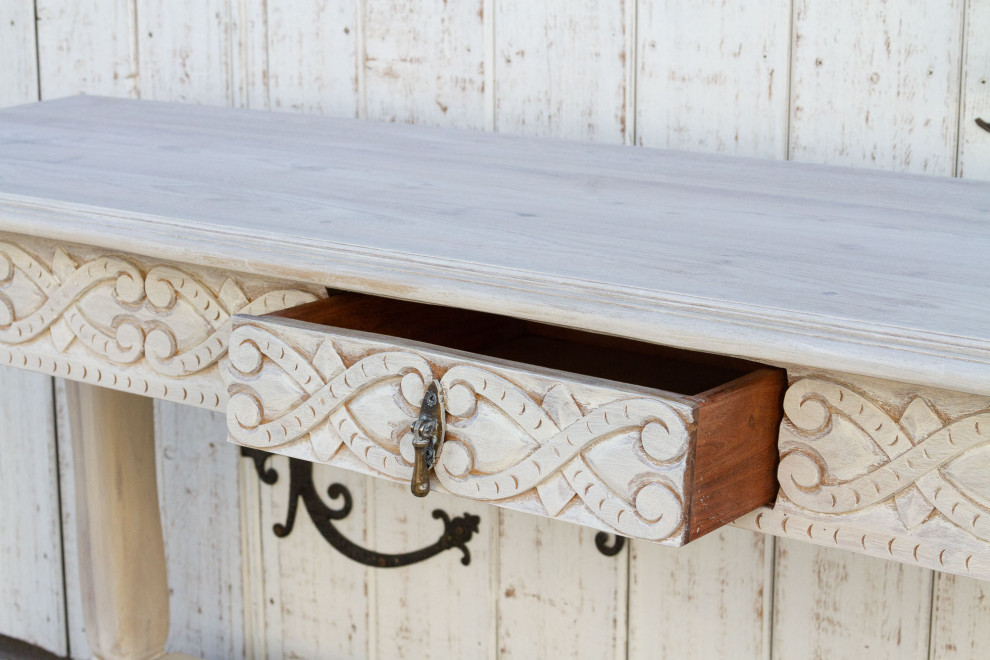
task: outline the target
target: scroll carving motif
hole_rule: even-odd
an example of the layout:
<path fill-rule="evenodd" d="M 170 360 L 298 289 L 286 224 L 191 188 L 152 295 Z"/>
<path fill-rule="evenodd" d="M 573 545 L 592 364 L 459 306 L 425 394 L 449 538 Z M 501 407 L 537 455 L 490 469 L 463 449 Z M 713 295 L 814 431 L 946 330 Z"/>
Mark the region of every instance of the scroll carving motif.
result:
<path fill-rule="evenodd" d="M 214 409 L 222 409 L 227 393 L 217 363 L 226 356 L 231 316 L 236 313 L 262 314 L 313 300 L 323 293 L 317 288 L 305 290 L 248 276 L 236 277 L 210 269 L 191 266 L 178 267 L 131 255 L 111 254 L 89 247 L 58 244 L 38 239 L 0 235 L 0 362 L 20 367 Z"/>
<path fill-rule="evenodd" d="M 614 392 L 591 404 L 580 405 L 569 388 L 548 378 L 530 378 L 525 387 L 493 367 L 421 351 L 347 338 L 322 338 L 318 333 L 297 328 L 261 326 L 243 322 L 235 327 L 230 348 L 232 378 L 227 423 L 233 442 L 352 467 L 396 480 L 409 481 L 414 460 L 410 428 L 427 384 L 439 376 L 445 395 L 448 416 L 447 438 L 434 474 L 442 489 L 459 496 L 569 519 L 628 536 L 678 544 L 683 533 L 683 482 L 690 432 L 681 412 L 659 398 Z"/>
<path fill-rule="evenodd" d="M 786 393 L 780 439 L 781 460 L 778 472 L 781 491 L 773 510 L 761 510 L 738 521 L 742 526 L 920 564 L 952 572 L 990 577 L 990 398 L 933 390 L 886 392 L 872 380 L 864 386 L 812 375 L 794 380 Z"/>

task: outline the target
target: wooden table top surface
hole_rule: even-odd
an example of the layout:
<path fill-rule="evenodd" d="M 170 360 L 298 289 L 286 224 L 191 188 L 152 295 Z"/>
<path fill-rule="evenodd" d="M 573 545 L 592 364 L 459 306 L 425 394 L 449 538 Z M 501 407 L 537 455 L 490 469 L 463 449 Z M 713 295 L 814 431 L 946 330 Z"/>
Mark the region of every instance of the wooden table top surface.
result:
<path fill-rule="evenodd" d="M 298 115 L 91 97 L 77 97 L 0 110 L 0 230 L 92 244 L 116 250 L 396 297 L 486 310 L 698 350 L 876 376 L 977 393 L 990 393 L 990 183 L 801 164 Z"/>

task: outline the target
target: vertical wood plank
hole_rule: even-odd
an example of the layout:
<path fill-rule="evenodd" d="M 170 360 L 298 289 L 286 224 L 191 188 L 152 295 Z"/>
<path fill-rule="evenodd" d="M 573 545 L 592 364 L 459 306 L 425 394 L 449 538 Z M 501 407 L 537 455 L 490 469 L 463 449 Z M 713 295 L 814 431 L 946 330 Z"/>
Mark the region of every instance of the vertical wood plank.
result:
<path fill-rule="evenodd" d="M 231 8 L 228 0 L 137 0 L 137 37 L 140 74 L 138 88 L 142 98 L 166 101 L 188 102 L 212 105 L 234 105 L 233 85 L 236 33 L 231 26 Z"/>
<path fill-rule="evenodd" d="M 455 3 L 442 0 L 364 0 L 364 45 L 365 103 L 368 118 L 424 124 L 482 129 L 485 125 L 484 83 L 485 79 L 485 53 L 483 0 L 463 0 Z"/>
<path fill-rule="evenodd" d="M 501 511 L 500 558 L 498 605 L 498 649 L 500 658 L 625 658 L 627 654 L 627 623 L 628 550 L 610 558 L 600 553 L 594 542 L 596 530 L 510 511 Z"/>
<path fill-rule="evenodd" d="M 268 32 L 267 57 L 267 76 L 270 110 L 288 110 L 342 117 L 353 117 L 357 115 L 356 3 L 352 0 L 312 0 L 305 3 L 266 3 Z"/>
<path fill-rule="evenodd" d="M 851 553 L 838 551 L 823 552 L 816 546 L 778 538 L 777 551 L 777 576 L 774 601 L 773 657 L 780 660 L 810 657 L 860 658 L 901 660 L 926 658 L 928 654 L 929 630 L 931 610 L 932 571 Z"/>
<path fill-rule="evenodd" d="M 0 428 L 0 500 L 6 503 L 0 510 L 0 634 L 23 640 L 57 654 L 66 654 L 67 646 L 60 521 L 58 471 L 52 386 L 51 378 L 4 367 L 0 372 Z M 0 10 L 0 107 L 36 101 L 38 97 L 38 75 L 36 53 L 34 4 L 29 0 L 4 2 Z"/>
<path fill-rule="evenodd" d="M 762 0 L 756 3 L 682 2 L 675 0 L 644 0 L 638 3 L 636 122 L 637 145 L 771 158 L 786 158 L 788 102 L 789 39 L 791 11 L 790 0 Z M 774 539 L 723 528 L 680 552 L 633 541 L 630 570 L 630 658 L 672 657 L 691 658 L 730 657 L 756 659 L 769 655 Z"/>
<path fill-rule="evenodd" d="M 916 0 L 900 3 L 861 2 L 840 13 L 822 0 L 795 0 L 791 104 L 790 156 L 798 160 L 945 175 L 954 172 L 960 85 L 962 2 Z M 927 657 L 931 622 L 932 572 L 778 538 L 773 645 L 775 658 L 787 658 L 811 647 L 833 656 Z M 809 589 L 809 583 L 823 586 Z"/>
<path fill-rule="evenodd" d="M 959 137 L 957 172 L 959 177 L 990 181 L 990 133 L 976 124 L 977 117 L 990 123 L 990 43 L 985 36 L 990 22 L 990 4 L 976 0 L 969 0 L 966 8 Z M 936 572 L 933 596 L 931 658 L 939 660 L 959 660 L 990 656 L 990 634 L 985 623 L 990 619 L 990 586 L 987 582 Z"/>
<path fill-rule="evenodd" d="M 155 425 L 158 483 L 170 594 L 170 628 L 167 649 L 206 659 L 238 658 L 244 655 L 244 625 L 238 475 L 239 449 L 226 442 L 226 422 L 223 415 L 168 402 L 155 401 Z"/>
<path fill-rule="evenodd" d="M 543 3 L 525 0 L 501 0 L 495 3 L 495 130 L 519 134 L 560 137 L 621 144 L 626 138 L 631 109 L 627 108 L 627 58 L 631 56 L 628 31 L 628 12 L 632 11 L 632 1 L 596 2 L 592 0 L 549 0 Z"/>
<path fill-rule="evenodd" d="M 0 508 L 0 634 L 23 640 L 57 654 L 65 654 L 67 641 L 64 599 L 55 426 L 51 378 L 5 367 L 0 370 L 0 429 L 0 502 L 5 503 Z"/>
<path fill-rule="evenodd" d="M 87 638 L 82 606 L 82 594 L 77 533 L 77 515 L 75 498 L 63 496 L 61 504 L 61 525 L 63 542 L 65 597 L 69 654 L 73 660 L 89 659 L 93 656 Z M 62 493 L 69 494 L 75 493 L 75 485 L 72 429 L 69 423 L 66 384 L 65 379 L 55 378 L 55 404 L 60 488 Z"/>
<path fill-rule="evenodd" d="M 957 172 L 960 177 L 990 180 L 990 131 L 977 125 L 978 118 L 990 124 L 990 40 L 987 36 L 990 25 L 990 4 L 977 0 L 969 0 L 966 10 L 965 48 L 962 73 L 962 103 L 959 130 L 959 150 Z"/>
<path fill-rule="evenodd" d="M 954 171 L 960 79 L 962 0 L 907 0 L 898 3 L 858 2 L 839 12 L 828 0 L 795 0 L 790 155 L 795 160 L 951 176 Z"/>
<path fill-rule="evenodd" d="M 413 497 L 406 486 L 385 482 L 376 482 L 374 550 L 393 553 L 406 553 L 435 543 L 443 531 L 443 523 L 432 516 L 434 509 L 445 510 L 452 518 L 469 513 L 480 516 L 479 532 L 469 541 L 470 565 L 461 564 L 461 550 L 452 549 L 421 563 L 399 569 L 378 571 L 375 576 L 377 596 L 376 616 L 377 636 L 377 658 L 482 658 L 495 656 L 495 640 L 489 623 L 496 617 L 492 569 L 496 539 L 492 532 L 497 529 L 498 510 L 490 506 L 434 492 L 425 499 Z"/>
<path fill-rule="evenodd" d="M 369 656 L 369 644 L 374 635 L 374 622 L 369 591 L 373 589 L 370 570 L 334 551 L 320 535 L 301 506 L 291 534 L 284 538 L 277 538 L 272 531 L 274 524 L 286 522 L 289 482 L 288 459 L 273 456 L 269 464 L 278 471 L 278 481 L 272 486 L 263 486 L 261 490 L 261 549 L 264 565 L 263 605 L 267 646 L 257 654 L 272 660 L 287 658 L 361 658 Z M 314 480 L 318 491 L 329 506 L 336 508 L 341 503 L 328 499 L 327 489 L 331 483 L 342 483 L 349 489 L 354 499 L 353 509 L 348 518 L 333 523 L 343 535 L 359 545 L 369 546 L 368 520 L 372 510 L 369 501 L 373 479 L 330 467 L 315 465 Z"/>
<path fill-rule="evenodd" d="M 84 93 L 88 94 L 124 97 L 132 97 L 137 95 L 137 56 L 134 38 L 135 0 L 76 0 L 71 2 L 64 0 L 37 0 L 39 56 L 41 75 L 41 98 L 50 99 Z"/>
<path fill-rule="evenodd" d="M 38 76 L 35 34 L 35 21 L 34 4 L 32 0 L 6 0 L 0 7 L 0 68 L 0 107 L 22 104 L 38 100 Z"/>
<path fill-rule="evenodd" d="M 770 158 L 786 158 L 791 8 L 790 0 L 762 0 L 744 3 L 727 3 L 717 0 L 690 3 L 679 0 L 643 0 L 638 5 L 637 140 L 637 144 L 691 151 L 718 152 Z"/>
<path fill-rule="evenodd" d="M 683 551 L 641 542 L 632 542 L 629 618 L 630 644 L 629 657 L 634 659 L 663 658 L 714 658 L 759 659 L 769 648 L 769 640 L 765 639 L 765 590 L 773 589 L 763 569 L 767 553 L 773 546 L 773 538 L 726 527 L 693 543 Z"/>
<path fill-rule="evenodd" d="M 990 617 L 990 583 L 937 572 L 935 578 L 931 654 L 933 660 L 965 660 L 990 657 L 990 634 L 986 625 Z"/>

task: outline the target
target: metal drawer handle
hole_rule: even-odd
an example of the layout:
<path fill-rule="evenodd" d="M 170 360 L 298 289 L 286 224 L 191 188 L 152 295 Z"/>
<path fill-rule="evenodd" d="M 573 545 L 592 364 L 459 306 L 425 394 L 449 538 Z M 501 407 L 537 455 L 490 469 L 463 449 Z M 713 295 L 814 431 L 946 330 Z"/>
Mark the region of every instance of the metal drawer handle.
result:
<path fill-rule="evenodd" d="M 424 396 L 419 417 L 412 423 L 413 444 L 415 459 L 411 483 L 411 492 L 418 497 L 425 497 L 430 491 L 430 473 L 439 457 L 443 445 L 445 430 L 445 413 L 442 387 L 438 380 L 434 380 L 427 389 Z"/>

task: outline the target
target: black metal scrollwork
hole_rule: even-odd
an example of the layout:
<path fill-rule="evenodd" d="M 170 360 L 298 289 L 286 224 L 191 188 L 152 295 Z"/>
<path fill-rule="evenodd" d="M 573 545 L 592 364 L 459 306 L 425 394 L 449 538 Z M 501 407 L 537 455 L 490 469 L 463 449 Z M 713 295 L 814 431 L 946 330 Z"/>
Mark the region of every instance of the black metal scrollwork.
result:
<path fill-rule="evenodd" d="M 312 474 L 313 464 L 307 461 L 290 458 L 289 504 L 285 523 L 274 524 L 273 531 L 279 537 L 287 537 L 294 527 L 300 499 L 316 528 L 327 542 L 346 557 L 365 565 L 378 568 L 392 568 L 410 565 L 430 558 L 446 550 L 456 548 L 462 550 L 461 564 L 468 566 L 471 558 L 467 544 L 475 533 L 479 531 L 480 517 L 468 513 L 452 519 L 447 513 L 439 509 L 433 510 L 433 517 L 442 521 L 444 525 L 443 533 L 435 543 L 411 552 L 399 554 L 380 553 L 357 545 L 339 532 L 332 521 L 346 518 L 353 509 L 353 499 L 351 493 L 343 484 L 335 483 L 329 486 L 328 493 L 331 500 L 341 500 L 340 508 L 331 508 L 322 500 L 314 483 Z M 252 459 L 260 479 L 269 486 L 277 481 L 278 475 L 274 468 L 264 466 L 271 454 L 257 449 L 241 447 L 241 455 Z"/>
<path fill-rule="evenodd" d="M 595 541 L 596 546 L 600 553 L 609 557 L 618 555 L 623 549 L 627 538 L 620 535 L 614 535 L 604 532 L 600 532 L 596 534 Z M 614 542 L 610 545 L 608 541 L 610 536 L 614 536 Z"/>

